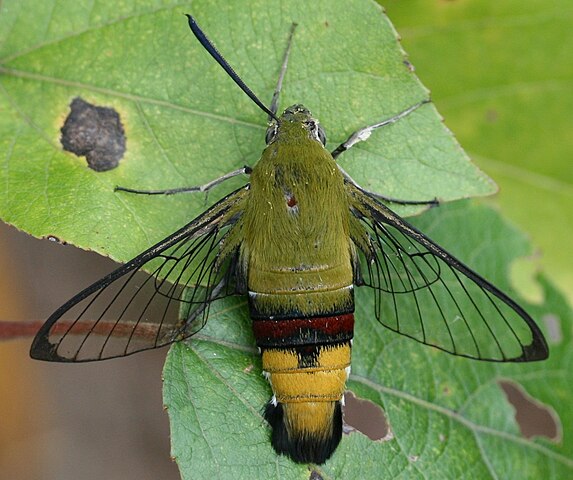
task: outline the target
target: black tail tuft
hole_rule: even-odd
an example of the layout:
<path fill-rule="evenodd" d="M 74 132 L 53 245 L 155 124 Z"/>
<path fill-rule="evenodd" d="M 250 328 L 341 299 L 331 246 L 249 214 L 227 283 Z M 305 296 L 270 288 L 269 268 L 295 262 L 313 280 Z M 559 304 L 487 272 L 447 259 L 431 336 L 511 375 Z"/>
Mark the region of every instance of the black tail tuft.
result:
<path fill-rule="evenodd" d="M 294 461 L 298 463 L 305 463 L 322 464 L 330 457 L 339 444 L 342 434 L 342 411 L 340 402 L 316 402 L 314 403 L 277 404 L 269 403 L 265 409 L 264 416 L 272 428 L 272 435 L 271 442 L 277 453 L 287 455 Z M 313 416 L 313 411 L 316 406 L 320 410 L 330 406 L 330 411 L 324 417 L 324 421 L 321 420 L 321 412 L 317 412 L 317 415 Z M 299 412 L 288 412 L 289 409 L 302 408 L 307 410 L 306 415 L 301 416 Z M 306 425 L 305 421 L 310 417 L 314 420 L 313 425 Z"/>

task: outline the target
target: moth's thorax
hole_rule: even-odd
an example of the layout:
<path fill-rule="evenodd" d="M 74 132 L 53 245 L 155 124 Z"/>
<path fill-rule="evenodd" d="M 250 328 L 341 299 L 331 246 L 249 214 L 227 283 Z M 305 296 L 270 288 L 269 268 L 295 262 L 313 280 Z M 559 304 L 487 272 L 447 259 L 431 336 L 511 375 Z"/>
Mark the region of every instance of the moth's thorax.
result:
<path fill-rule="evenodd" d="M 249 196 L 243 217 L 244 226 L 243 259 L 248 262 L 249 289 L 264 293 L 270 288 L 279 291 L 335 290 L 352 284 L 352 273 L 350 253 L 348 196 L 345 191 L 344 179 L 333 158 L 320 141 L 309 138 L 298 120 L 300 116 L 307 118 L 305 112 L 298 111 L 290 113 L 288 108 L 281 118 L 283 123 L 278 129 L 286 128 L 285 116 L 291 115 L 296 118 L 288 124 L 286 138 L 290 128 L 297 132 L 297 141 L 287 141 L 278 136 L 265 148 L 261 158 L 252 170 Z"/>

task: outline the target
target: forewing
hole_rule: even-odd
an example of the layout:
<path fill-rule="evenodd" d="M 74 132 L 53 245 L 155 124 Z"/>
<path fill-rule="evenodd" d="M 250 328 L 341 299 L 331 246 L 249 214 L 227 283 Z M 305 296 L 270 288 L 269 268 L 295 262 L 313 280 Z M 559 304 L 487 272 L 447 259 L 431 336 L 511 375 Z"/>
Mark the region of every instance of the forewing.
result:
<path fill-rule="evenodd" d="M 473 271 L 371 196 L 349 183 L 347 187 L 354 217 L 351 230 L 352 239 L 365 256 L 358 283 L 372 288 L 375 293 L 375 317 L 387 328 L 418 341 L 457 355 L 483 360 L 498 361 L 532 361 L 548 358 L 548 349 L 543 335 L 531 317 L 518 305 L 496 287 Z"/>
<path fill-rule="evenodd" d="M 240 221 L 240 204 L 248 192 L 246 187 L 232 193 L 184 227 L 81 292 L 53 313 L 36 335 L 31 348 L 32 358 L 51 361 L 72 362 L 92 361 L 124 356 L 140 351 L 160 347 L 192 335 L 204 325 L 211 302 L 235 292 L 235 286 L 236 236 L 232 233 Z"/>

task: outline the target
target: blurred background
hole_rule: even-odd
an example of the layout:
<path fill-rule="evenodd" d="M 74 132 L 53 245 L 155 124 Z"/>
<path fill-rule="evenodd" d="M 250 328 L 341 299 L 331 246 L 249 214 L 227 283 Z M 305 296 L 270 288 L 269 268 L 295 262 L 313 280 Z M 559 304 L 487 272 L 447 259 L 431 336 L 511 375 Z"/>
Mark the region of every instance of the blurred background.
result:
<path fill-rule="evenodd" d="M 529 235 L 536 250 L 535 268 L 543 270 L 572 301 L 573 297 L 573 257 L 570 253 L 570 240 L 573 234 L 573 66 L 570 53 L 573 49 L 573 4 L 565 0 L 505 0 L 501 2 L 486 0 L 389 0 L 381 3 L 402 38 L 402 44 L 423 83 L 431 90 L 432 98 L 447 125 L 474 162 L 498 184 L 501 192 L 490 200 L 507 217 Z M 534 285 L 530 282 L 524 284 L 521 292 L 531 300 L 540 299 Z M 517 281 L 525 282 L 525 275 L 534 273 L 534 268 L 521 265 L 517 270 Z"/>
<path fill-rule="evenodd" d="M 178 479 L 179 475 L 176 465 L 170 458 L 168 417 L 163 410 L 161 373 L 167 350 L 163 349 L 105 362 L 82 364 L 60 364 L 32 361 L 28 354 L 31 338 L 0 343 L 0 478 L 20 480 L 28 479 L 57 480 L 78 479 Z M 33 238 L 4 224 L 0 224 L 0 320 L 45 320 L 58 307 L 81 289 L 111 271 L 115 264 L 104 257 L 69 246 Z"/>
<path fill-rule="evenodd" d="M 448 125 L 475 162 L 499 184 L 502 192 L 491 201 L 531 236 L 536 253 L 533 267 L 516 276 L 523 280 L 537 269 L 543 270 L 573 299 L 573 257 L 570 253 L 573 228 L 573 114 L 573 63 L 570 58 L 573 47 L 573 7 L 568 1 L 514 0 L 390 0 L 382 3 L 403 40 L 403 46 L 423 83 L 432 91 L 432 98 Z M 162 411 L 161 372 L 166 350 L 96 364 L 57 365 L 31 361 L 28 356 L 30 338 L 0 344 L 0 477 L 14 479 L 179 479 L 177 468 L 169 457 L 169 432 L 167 415 Z M 72 295 L 113 269 L 113 262 L 69 246 L 32 238 L 3 224 L 0 228 L 0 320 L 43 320 Z M 529 298 L 536 299 L 535 283 L 523 283 L 523 291 Z"/>

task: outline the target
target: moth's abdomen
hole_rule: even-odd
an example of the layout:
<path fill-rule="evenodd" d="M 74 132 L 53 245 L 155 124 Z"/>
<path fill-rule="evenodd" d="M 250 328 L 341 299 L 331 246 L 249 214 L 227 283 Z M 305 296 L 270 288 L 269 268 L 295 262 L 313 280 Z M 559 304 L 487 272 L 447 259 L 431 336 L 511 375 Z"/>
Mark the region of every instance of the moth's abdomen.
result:
<path fill-rule="evenodd" d="M 305 124 L 292 125 L 293 135 L 304 133 L 304 138 L 289 143 L 282 137 L 268 146 L 252 172 L 250 195 L 244 211 L 245 234 L 241 248 L 241 263 L 247 276 L 250 312 L 256 341 L 261 350 L 263 369 L 272 387 L 273 397 L 265 411 L 265 417 L 272 427 L 272 445 L 278 453 L 287 455 L 297 462 L 321 464 L 329 458 L 340 442 L 342 431 L 342 414 L 341 403 L 349 370 L 354 319 L 353 274 L 353 247 L 350 237 L 350 211 L 343 177 L 334 160 L 319 142 L 309 139 Z M 283 126 L 288 129 L 290 120 L 286 119 Z"/>
<path fill-rule="evenodd" d="M 272 427 L 271 443 L 277 453 L 287 455 L 293 460 L 300 463 L 307 463 L 322 464 L 330 457 L 339 444 L 342 434 L 342 418 L 341 403 L 337 402 L 330 402 L 280 403 L 268 403 L 264 413 L 265 418 Z"/>
<path fill-rule="evenodd" d="M 266 408 L 265 417 L 273 429 L 272 444 L 277 452 L 287 455 L 297 462 L 321 464 L 329 458 L 339 443 L 342 435 L 342 417 L 341 402 L 350 368 L 351 344 L 354 323 L 352 286 L 326 291 L 268 294 L 261 304 L 261 294 L 252 291 L 249 295 L 254 334 L 258 345 L 261 349 L 263 369 L 273 389 L 273 398 Z M 297 310 L 292 310 L 289 317 L 288 308 L 279 308 L 280 303 L 284 305 L 297 305 L 306 304 L 321 305 L 327 314 L 320 316 L 310 316 Z M 265 308 L 270 304 L 276 306 L 276 315 L 269 315 Z M 296 295 L 301 297 L 289 302 L 289 295 Z M 264 314 L 258 307 L 263 306 Z M 268 298 L 273 295 L 278 298 Z"/>

